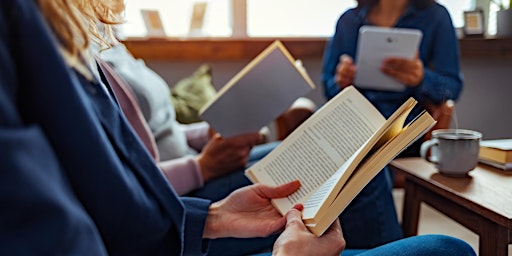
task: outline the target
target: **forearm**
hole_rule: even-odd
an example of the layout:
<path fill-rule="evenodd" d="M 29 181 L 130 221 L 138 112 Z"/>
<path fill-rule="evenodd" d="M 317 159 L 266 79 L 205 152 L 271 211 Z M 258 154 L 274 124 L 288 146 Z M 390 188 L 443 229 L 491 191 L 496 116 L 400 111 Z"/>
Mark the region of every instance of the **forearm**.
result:
<path fill-rule="evenodd" d="M 322 75 L 322 82 L 324 89 L 324 96 L 326 99 L 330 99 L 336 95 L 340 91 L 339 87 L 335 81 L 335 73 L 336 67 L 338 63 L 339 58 L 338 53 L 340 50 L 336 48 L 333 44 L 333 39 L 328 43 L 326 51 L 324 55 Z"/>
<path fill-rule="evenodd" d="M 162 162 L 159 162 L 158 165 L 168 180 L 179 195 L 183 195 L 203 186 L 204 182 L 196 157 L 190 156 L 180 158 Z"/>
<path fill-rule="evenodd" d="M 321 78 L 324 89 L 324 95 L 327 100 L 332 98 L 340 92 L 340 87 L 336 81 L 336 70 L 338 65 L 340 61 L 340 56 L 346 54 L 352 58 L 354 58 L 354 54 L 348 51 L 346 43 L 342 39 L 342 37 L 349 37 L 348 35 L 344 35 L 344 33 L 341 28 L 341 18 L 337 25 L 336 31 L 332 38 L 328 42 L 323 58 L 322 69 L 322 76 Z"/>
<path fill-rule="evenodd" d="M 197 151 L 201 151 L 204 146 L 208 141 L 209 139 L 208 132 L 210 127 L 209 127 L 208 123 L 204 122 L 197 122 L 199 123 L 188 124 L 184 124 L 180 125 L 181 129 L 185 132 L 185 135 L 187 139 L 187 144 L 188 142 L 189 146 L 197 150 Z"/>
<path fill-rule="evenodd" d="M 324 82 L 324 95 L 326 99 L 330 99 L 337 95 L 340 91 L 341 90 L 339 86 L 335 81 L 334 75 L 332 75 L 329 79 Z"/>

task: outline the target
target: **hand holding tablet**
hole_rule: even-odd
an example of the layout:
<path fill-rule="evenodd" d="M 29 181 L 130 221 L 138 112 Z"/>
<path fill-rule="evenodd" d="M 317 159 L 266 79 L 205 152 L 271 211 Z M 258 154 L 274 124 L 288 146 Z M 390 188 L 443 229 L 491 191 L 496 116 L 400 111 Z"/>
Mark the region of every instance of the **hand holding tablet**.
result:
<path fill-rule="evenodd" d="M 359 31 L 359 35 L 356 59 L 357 71 L 354 83 L 356 87 L 360 88 L 393 91 L 404 91 L 405 85 L 394 78 L 383 73 L 380 69 L 384 60 L 391 57 L 410 59 L 414 59 L 422 37 L 422 32 L 416 29 L 390 28 L 371 26 L 362 26 Z"/>

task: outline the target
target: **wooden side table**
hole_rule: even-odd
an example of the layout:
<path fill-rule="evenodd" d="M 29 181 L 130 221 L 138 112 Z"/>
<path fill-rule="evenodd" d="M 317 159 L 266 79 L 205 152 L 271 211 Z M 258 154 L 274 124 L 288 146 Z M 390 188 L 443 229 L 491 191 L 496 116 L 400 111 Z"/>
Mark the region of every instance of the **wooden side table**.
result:
<path fill-rule="evenodd" d="M 406 175 L 402 225 L 405 236 L 412 236 L 417 235 L 420 209 L 420 203 L 425 203 L 479 235 L 479 256 L 499 256 L 508 254 L 508 244 L 512 242 L 512 172 L 505 172 L 492 167 L 481 164 L 471 171 L 469 177 L 459 178 L 444 176 L 437 171 L 434 165 L 420 158 L 402 158 L 391 161 L 390 166 L 393 170 Z"/>

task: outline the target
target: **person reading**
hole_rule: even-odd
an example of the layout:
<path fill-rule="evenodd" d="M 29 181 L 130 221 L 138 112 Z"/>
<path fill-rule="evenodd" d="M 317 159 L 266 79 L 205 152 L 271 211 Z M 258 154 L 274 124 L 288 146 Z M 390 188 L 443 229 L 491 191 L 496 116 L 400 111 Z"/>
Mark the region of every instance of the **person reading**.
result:
<path fill-rule="evenodd" d="M 458 43 L 450 15 L 444 6 L 432 0 L 358 0 L 356 7 L 348 10 L 339 17 L 334 34 L 329 40 L 323 56 L 322 81 L 325 97 L 328 101 L 349 85 L 359 86 L 354 81 L 357 72 L 358 63 L 354 63 L 357 50 L 359 29 L 366 25 L 390 28 L 407 28 L 420 30 L 423 36 L 414 59 L 396 58 L 387 58 L 381 63 L 377 63 L 381 72 L 405 85 L 404 91 L 394 91 L 367 89 L 360 89 L 364 96 L 387 118 L 409 97 L 414 97 L 419 103 L 412 111 L 407 122 L 424 110 L 424 104 L 439 104 L 450 99 L 455 100 L 459 98 L 463 85 L 460 72 Z M 379 173 L 354 200 L 340 217 L 347 237 L 347 247 L 352 248 L 368 248 L 403 237 L 393 200 L 392 192 L 394 176 L 386 166 L 384 171 Z M 420 139 L 405 151 L 400 156 L 419 156 Z"/>
<path fill-rule="evenodd" d="M 298 205 L 284 217 L 269 203 L 270 199 L 287 196 L 301 187 L 297 181 L 278 187 L 254 185 L 237 190 L 224 199 L 216 202 L 195 198 L 179 197 L 155 164 L 153 159 L 130 127 L 115 100 L 108 84 L 102 80 L 89 45 L 95 30 L 86 20 L 92 18 L 99 22 L 112 22 L 107 14 L 123 8 L 122 1 L 71 0 L 5 0 L 0 3 L 0 23 L 5 24 L 0 31 L 0 111 L 0 186 L 3 209 L 0 213 L 0 253 L 6 255 L 199 255 L 208 253 L 208 240 L 223 237 L 258 237 L 276 233 L 280 234 L 273 248 L 273 255 L 338 255 L 345 246 L 339 222 L 335 222 L 321 238 L 314 237 L 299 219 L 302 206 Z M 368 255 L 394 255 L 398 254 L 415 255 L 418 251 L 430 255 L 476 255 L 464 241 L 445 236 L 433 235 L 410 238 L 365 252 Z"/>

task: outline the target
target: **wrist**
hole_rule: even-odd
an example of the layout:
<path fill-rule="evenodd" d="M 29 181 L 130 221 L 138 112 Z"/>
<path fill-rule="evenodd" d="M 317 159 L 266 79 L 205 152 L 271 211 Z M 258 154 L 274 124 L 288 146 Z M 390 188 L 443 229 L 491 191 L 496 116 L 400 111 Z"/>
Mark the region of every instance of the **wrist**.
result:
<path fill-rule="evenodd" d="M 211 178 L 208 171 L 208 165 L 207 161 L 209 160 L 205 159 L 205 158 L 202 153 L 196 157 L 196 161 L 200 172 L 204 182 L 205 182 L 211 179 Z"/>
<path fill-rule="evenodd" d="M 221 203 L 218 202 L 211 204 L 209 208 L 204 230 L 203 234 L 203 238 L 206 238 L 213 239 L 221 237 L 220 232 L 221 229 L 219 224 L 221 215 L 220 212 L 220 204 Z"/>

